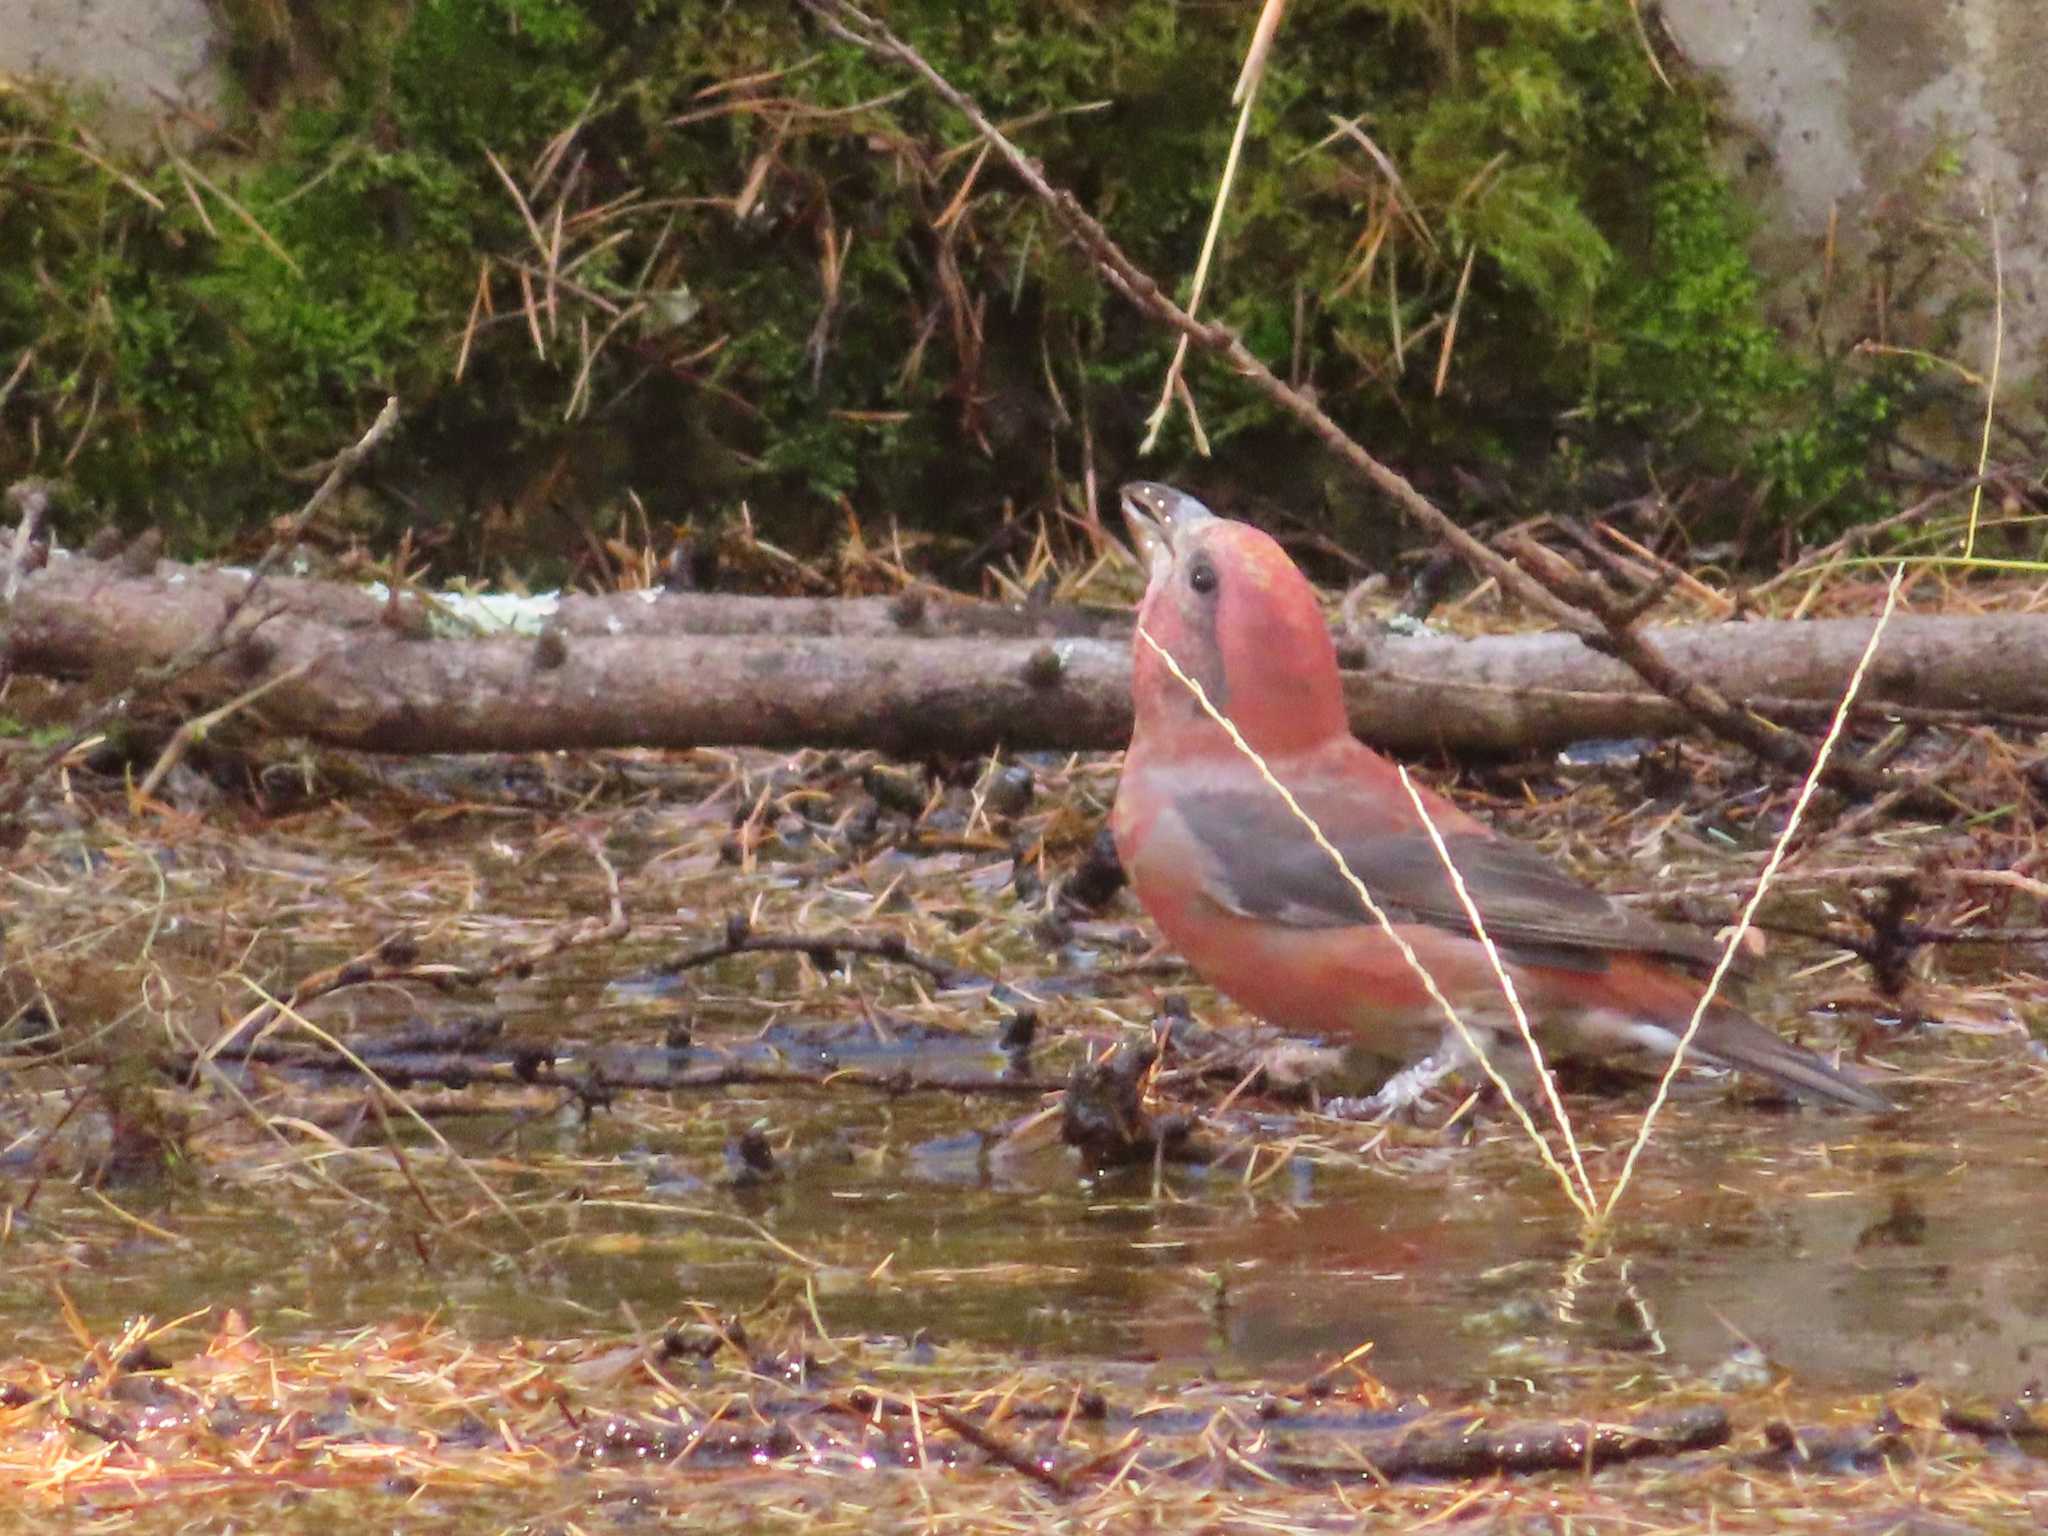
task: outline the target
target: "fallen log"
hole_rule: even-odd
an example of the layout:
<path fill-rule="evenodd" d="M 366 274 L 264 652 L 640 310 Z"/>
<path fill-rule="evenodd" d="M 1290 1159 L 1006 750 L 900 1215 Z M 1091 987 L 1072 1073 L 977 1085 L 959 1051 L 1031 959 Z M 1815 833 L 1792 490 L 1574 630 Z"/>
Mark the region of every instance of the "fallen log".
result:
<path fill-rule="evenodd" d="M 789 634 L 761 600 L 662 593 L 586 599 L 573 630 L 544 615 L 542 634 L 438 635 L 415 599 L 388 601 L 339 584 L 272 578 L 220 634 L 245 576 L 160 562 L 148 571 L 61 554 L 22 577 L 3 619 L 7 667 L 55 677 L 121 677 L 185 654 L 209 653 L 178 681 L 181 703 L 208 708 L 266 689 L 251 711 L 275 730 L 332 745 L 402 753 L 724 745 L 865 747 L 908 756 L 1010 749 L 1112 749 L 1128 737 L 1128 640 L 1057 636 L 1057 619 L 956 602 L 955 632 L 918 639 L 876 631 L 901 620 L 871 599 L 826 634 L 832 613 L 812 603 Z M 1690 725 L 1676 705 L 1644 690 L 1629 670 L 1569 634 L 1546 633 L 1472 638 L 1382 636 L 1365 647 L 1365 666 L 1345 674 L 1353 727 L 1375 745 L 1402 753 L 1514 754 L 1590 738 L 1669 735 Z M 2048 723 L 2048 615 L 1894 618 L 1864 691 L 1871 705 Z M 1753 706 L 1808 714 L 1838 697 L 1871 631 L 1869 619 L 1749 622 L 1647 630 L 1676 667 Z M 1042 638 L 988 638 L 1019 622 L 1052 629 Z M 693 619 L 719 623 L 723 633 L 687 633 Z M 608 625 L 605 612 L 631 612 L 632 624 Z"/>

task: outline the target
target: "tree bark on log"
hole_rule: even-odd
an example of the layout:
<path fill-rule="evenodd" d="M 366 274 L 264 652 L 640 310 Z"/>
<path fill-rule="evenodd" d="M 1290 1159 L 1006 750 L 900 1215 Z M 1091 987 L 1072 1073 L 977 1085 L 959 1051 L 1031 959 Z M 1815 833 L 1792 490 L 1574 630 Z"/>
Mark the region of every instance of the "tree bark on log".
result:
<path fill-rule="evenodd" d="M 340 584 L 271 578 L 224 638 L 217 631 L 245 576 L 161 563 L 150 574 L 61 554 L 26 573 L 4 619 L 7 666 L 53 677 L 120 677 L 223 640 L 177 684 L 185 702 L 210 708 L 272 683 L 252 710 L 274 730 L 337 746 L 402 753 L 728 745 L 865 747 L 906 756 L 1034 749 L 1116 749 L 1128 738 L 1129 641 L 1113 610 L 1028 610 L 934 598 L 907 613 L 897 598 L 841 604 L 714 595 L 657 593 L 573 599 L 543 635 L 432 637 L 414 599 L 394 604 Z M 1545 633 L 1462 638 L 1380 636 L 1345 682 L 1354 729 L 1374 745 L 1400 753 L 1517 754 L 1590 738 L 1663 735 L 1689 728 L 1685 714 L 1573 635 Z M 1893 618 L 1864 689 L 1870 703 L 1999 717 L 2048 717 L 2048 615 Z M 1839 697 L 1870 633 L 1869 619 L 1678 626 L 1648 632 L 1677 667 L 1735 698 L 1825 708 Z"/>

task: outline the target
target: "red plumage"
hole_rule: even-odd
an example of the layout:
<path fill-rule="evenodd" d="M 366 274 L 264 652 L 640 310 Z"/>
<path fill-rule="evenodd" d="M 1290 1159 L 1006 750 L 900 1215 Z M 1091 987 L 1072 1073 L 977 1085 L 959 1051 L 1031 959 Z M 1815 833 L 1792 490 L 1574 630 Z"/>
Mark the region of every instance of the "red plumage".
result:
<path fill-rule="evenodd" d="M 1456 1065 L 1461 1048 L 1423 986 L 1332 861 L 1180 679 L 1140 636 L 1133 651 L 1135 725 L 1113 814 L 1114 837 L 1136 893 L 1169 942 L 1217 989 L 1279 1028 L 1411 1060 L 1435 1049 L 1443 1066 Z M 1126 519 L 1151 576 L 1139 615 L 1146 632 L 1219 707 L 1339 850 L 1503 1071 L 1528 1062 L 1495 974 L 1395 768 L 1350 735 L 1334 649 L 1311 587 L 1276 541 L 1165 486 L 1141 482 L 1124 489 Z M 1540 1042 L 1552 1055 L 1668 1059 L 1704 988 L 1696 973 L 1715 953 L 1699 938 L 1630 912 L 1427 789 L 1419 794 L 1506 962 Z M 1763 1075 L 1803 1093 L 1862 1108 L 1884 1107 L 1877 1093 L 1718 1000 L 1708 1011 L 1692 1046 L 1701 1058 Z"/>

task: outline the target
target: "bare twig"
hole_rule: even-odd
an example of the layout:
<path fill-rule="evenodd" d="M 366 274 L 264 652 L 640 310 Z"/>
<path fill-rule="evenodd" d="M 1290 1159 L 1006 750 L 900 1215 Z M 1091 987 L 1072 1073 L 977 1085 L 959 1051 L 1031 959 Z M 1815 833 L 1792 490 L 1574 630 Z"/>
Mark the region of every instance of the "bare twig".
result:
<path fill-rule="evenodd" d="M 913 950 L 896 935 L 862 935 L 848 932 L 808 935 L 753 932 L 742 915 L 734 915 L 722 939 L 685 952 L 662 967 L 665 974 L 675 974 L 744 953 L 802 953 L 824 970 L 836 969 L 841 954 L 858 954 L 906 964 L 925 973 L 945 988 L 980 979 Z"/>
<path fill-rule="evenodd" d="M 267 693 L 302 676 L 313 665 L 309 658 L 268 679 L 207 713 L 188 719 L 179 726 L 136 791 L 139 797 L 146 798 L 154 795 L 164 779 L 193 746 L 204 740 L 209 733 L 241 710 L 257 702 Z"/>
<path fill-rule="evenodd" d="M 1058 1496 L 1065 1497 L 1072 1491 L 1066 1476 L 1030 1453 L 991 1432 L 986 1426 L 943 1404 L 927 1402 L 926 1407 L 946 1427 L 999 1463 L 1041 1484 Z"/>
<path fill-rule="evenodd" d="M 238 598 L 230 601 L 217 629 L 216 640 L 222 639 L 239 614 L 255 596 L 265 578 L 290 547 L 294 546 L 314 517 L 361 464 L 389 435 L 399 420 L 399 402 L 396 396 L 389 397 L 376 418 L 358 441 L 335 456 L 324 479 L 252 567 L 246 587 Z M 201 646 L 193 662 L 173 666 L 181 671 L 214 653 L 217 647 Z"/>
<path fill-rule="evenodd" d="M 18 772 L 15 782 L 0 797 L 0 824 L 17 814 L 37 781 L 78 747 L 102 731 L 110 719 L 127 709 L 130 696 L 140 690 L 163 690 L 179 678 L 213 660 L 240 636 L 234 633 L 236 620 L 252 601 L 272 568 L 344 481 L 396 426 L 399 412 L 398 399 L 391 396 L 362 438 L 336 456 L 326 477 L 251 569 L 245 585 L 225 602 L 220 619 L 207 632 L 158 665 L 138 669 L 125 688 L 118 688 L 62 740 Z"/>
<path fill-rule="evenodd" d="M 891 57 L 920 76 L 943 100 L 963 114 L 1034 194 L 1045 202 L 1115 289 L 1138 309 L 1187 337 L 1192 344 L 1217 355 L 1261 393 L 1301 419 L 1324 444 L 1410 515 L 1424 530 L 1444 541 L 1524 603 L 1575 633 L 1597 634 L 1598 623 L 1558 599 L 1524 572 L 1457 525 L 1402 476 L 1355 443 L 1332 418 L 1269 370 L 1226 325 L 1196 320 L 1170 299 L 1151 276 L 1138 267 L 1070 193 L 1049 183 L 1040 169 L 964 94 L 886 26 L 843 0 L 803 0 L 804 5 L 835 35 L 863 49 Z"/>
<path fill-rule="evenodd" d="M 563 952 L 621 939 L 630 931 L 616 871 L 594 839 L 587 846 L 607 885 L 608 913 L 562 925 L 535 944 L 506 953 L 484 967 L 465 967 L 442 963 L 422 963 L 415 943 L 404 937 L 389 937 L 364 954 L 303 976 L 276 999 L 265 1001 L 222 1030 L 201 1054 L 206 1059 L 249 1049 L 285 1015 L 297 1011 L 316 998 L 349 988 L 392 982 L 420 982 L 444 989 L 476 986 L 497 978 L 524 973 Z"/>
<path fill-rule="evenodd" d="M 41 482 L 30 482 L 9 489 L 7 499 L 17 507 L 20 515 L 9 556 L 5 588 L 0 593 L 0 603 L 11 603 L 17 594 L 27 562 L 29 549 L 47 516 L 51 497 L 48 485 Z"/>
<path fill-rule="evenodd" d="M 1804 775 L 1815 760 L 1821 764 L 1824 782 L 1860 798 L 1873 798 L 1902 788 L 1907 792 L 1900 803 L 1930 815 L 1950 815 L 1954 805 L 1930 787 L 1850 763 L 1834 763 L 1813 748 L 1804 737 L 1749 710 L 1738 709 L 1710 685 L 1683 674 L 1640 632 L 1637 606 L 1615 596 L 1604 583 L 1533 540 L 1518 536 L 1510 543 L 1520 565 L 1551 590 L 1595 617 L 1605 633 L 1599 638 L 1580 637 L 1626 664 L 1658 692 L 1673 700 L 1722 737 L 1742 745 L 1764 761 Z"/>

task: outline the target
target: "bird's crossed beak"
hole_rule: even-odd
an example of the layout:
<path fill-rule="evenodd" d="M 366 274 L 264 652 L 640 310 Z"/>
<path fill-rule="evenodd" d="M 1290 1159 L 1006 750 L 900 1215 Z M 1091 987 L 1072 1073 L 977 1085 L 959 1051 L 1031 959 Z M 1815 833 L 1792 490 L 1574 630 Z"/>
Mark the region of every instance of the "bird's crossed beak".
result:
<path fill-rule="evenodd" d="M 1130 537 L 1139 558 L 1154 581 L 1171 568 L 1178 539 L 1194 526 L 1213 519 L 1214 514 L 1193 497 L 1164 484 L 1140 481 L 1127 484 L 1121 490 L 1122 508 Z"/>

